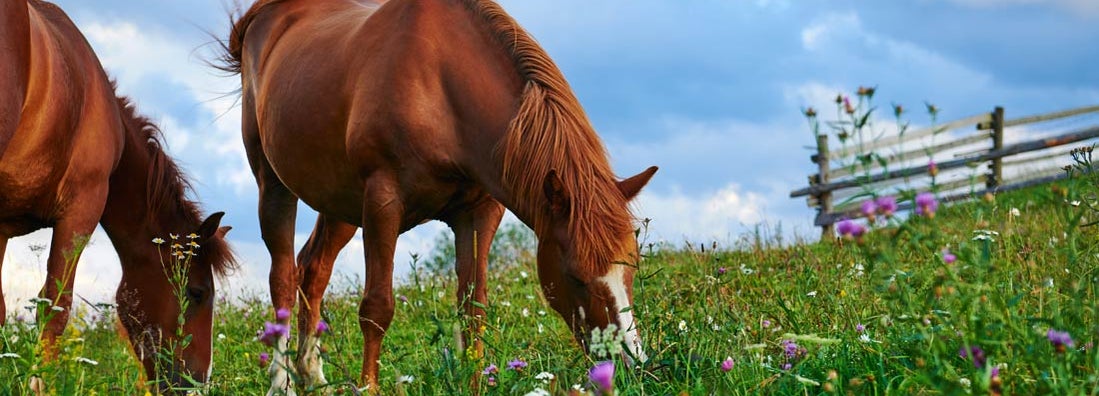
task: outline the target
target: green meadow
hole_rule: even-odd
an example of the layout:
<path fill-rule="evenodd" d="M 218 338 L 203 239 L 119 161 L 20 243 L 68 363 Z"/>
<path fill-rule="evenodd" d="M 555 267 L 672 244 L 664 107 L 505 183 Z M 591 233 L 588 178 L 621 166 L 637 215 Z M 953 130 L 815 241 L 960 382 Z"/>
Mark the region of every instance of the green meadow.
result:
<path fill-rule="evenodd" d="M 678 247 L 649 241 L 645 224 L 639 230 L 643 258 L 635 283 L 635 313 L 650 360 L 632 368 L 615 356 L 614 391 L 617 395 L 861 394 L 1099 394 L 1099 358 L 1093 346 L 1097 335 L 1097 261 L 1094 198 L 1098 190 L 1092 177 L 1077 177 L 1069 181 L 938 208 L 933 217 L 904 214 L 877 220 L 862 237 L 819 243 L 781 240 L 782 231 L 761 227 L 732 241 L 698 241 Z M 541 296 L 533 252 L 536 243 L 527 229 L 512 225 L 501 232 L 493 249 L 483 358 L 460 351 L 455 339 L 466 320 L 456 307 L 456 278 L 449 266 L 446 236 L 434 256 L 414 259 L 414 272 L 396 289 L 397 313 L 385 341 L 381 367 L 382 394 L 433 395 L 471 394 L 471 381 L 477 380 L 483 394 L 583 394 L 599 392 L 588 379 L 590 367 L 605 358 L 583 354 L 562 321 Z M 28 320 L 34 313 L 21 307 L 9 307 L 9 324 L 0 331 L 0 394 L 26 394 L 29 376 L 42 376 L 54 394 L 145 394 L 139 367 L 116 332 L 111 306 L 101 305 L 76 312 L 57 363 L 41 365 L 36 356 L 37 328 Z M 257 333 L 273 315 L 266 294 L 220 300 L 216 309 L 213 378 L 196 392 L 211 395 L 259 394 L 266 391 L 266 368 L 259 355 L 270 350 L 256 339 Z M 323 308 L 330 332 L 324 336 L 328 392 L 355 395 L 362 343 L 356 316 L 361 282 L 336 275 Z M 496 374 L 476 376 L 492 363 L 498 367 Z M 516 358 L 527 364 L 520 370 L 507 368 Z"/>

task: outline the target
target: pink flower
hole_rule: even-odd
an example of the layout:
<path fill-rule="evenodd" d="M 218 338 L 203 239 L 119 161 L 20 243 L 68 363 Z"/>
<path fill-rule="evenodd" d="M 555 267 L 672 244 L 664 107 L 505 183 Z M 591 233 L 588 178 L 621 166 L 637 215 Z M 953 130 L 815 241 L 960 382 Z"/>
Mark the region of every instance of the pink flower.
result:
<path fill-rule="evenodd" d="M 259 336 L 259 340 L 268 346 L 272 346 L 279 338 L 288 338 L 289 334 L 289 328 L 285 325 L 277 323 L 265 322 L 264 329 Z"/>
<path fill-rule="evenodd" d="M 933 194 L 929 192 L 918 193 L 915 198 L 916 212 L 918 215 L 922 215 L 933 218 L 939 203 Z"/>
<path fill-rule="evenodd" d="M 886 217 L 888 218 L 893 215 L 897 208 L 896 197 L 892 196 L 883 196 L 878 198 L 875 202 L 877 206 L 878 211 Z"/>
<path fill-rule="evenodd" d="M 873 222 L 878 209 L 876 202 L 873 200 L 865 200 L 861 205 L 861 212 L 869 221 Z"/>
<path fill-rule="evenodd" d="M 513 370 L 520 371 L 528 366 L 528 363 L 518 358 L 516 358 L 508 363 L 508 369 Z"/>
<path fill-rule="evenodd" d="M 614 380 L 613 382 L 615 366 L 613 361 L 604 361 L 597 364 L 589 370 L 589 378 L 591 381 L 602 394 L 613 394 Z"/>
<path fill-rule="evenodd" d="M 322 334 L 328 332 L 330 329 L 329 325 L 323 320 L 319 320 L 317 324 L 316 329 L 316 334 Z"/>
<path fill-rule="evenodd" d="M 494 374 L 498 372 L 498 367 L 493 363 L 490 364 L 490 365 L 485 368 L 482 372 L 483 375 L 489 375 Z"/>
<path fill-rule="evenodd" d="M 721 363 L 721 367 L 720 365 L 722 371 L 726 372 L 730 371 L 733 367 L 734 366 L 734 362 L 732 358 L 728 357 Z"/>
<path fill-rule="evenodd" d="M 259 355 L 259 363 L 261 367 L 265 367 L 269 363 L 270 359 L 269 353 L 265 352 L 261 352 Z"/>
<path fill-rule="evenodd" d="M 949 249 L 944 248 L 941 253 L 943 261 L 947 264 L 951 264 L 955 262 L 957 259 L 956 255 L 952 254 Z"/>

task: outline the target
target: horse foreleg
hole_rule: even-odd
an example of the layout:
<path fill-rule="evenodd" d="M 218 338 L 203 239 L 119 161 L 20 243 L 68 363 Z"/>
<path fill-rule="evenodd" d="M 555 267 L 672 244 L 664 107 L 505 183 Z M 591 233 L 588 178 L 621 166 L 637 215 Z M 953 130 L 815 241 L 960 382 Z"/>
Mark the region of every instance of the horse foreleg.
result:
<path fill-rule="evenodd" d="M 394 316 L 394 299 L 392 288 L 393 259 L 403 211 L 403 206 L 397 193 L 396 183 L 390 175 L 375 174 L 368 179 L 365 187 L 363 217 L 363 237 L 365 260 L 365 285 L 364 296 L 359 307 L 359 324 L 364 337 L 363 354 L 363 364 L 360 379 L 373 395 L 379 393 L 377 381 L 382 340 Z"/>
<path fill-rule="evenodd" d="M 458 214 L 448 222 L 454 232 L 456 259 L 455 269 L 458 277 L 457 300 L 468 316 L 468 329 L 463 335 L 463 343 L 467 348 L 465 355 L 479 359 L 483 354 L 483 344 L 480 338 L 485 313 L 482 307 L 487 306 L 486 286 L 488 257 L 492 241 L 504 212 L 504 206 L 488 197 L 479 202 L 470 210 Z"/>
<path fill-rule="evenodd" d="M 297 370 L 303 381 L 307 391 L 311 388 L 327 384 L 323 371 L 323 361 L 320 355 L 320 340 L 322 335 L 318 328 L 323 297 L 331 275 L 334 262 L 339 252 L 355 234 L 357 227 L 323 215 L 319 215 L 312 234 L 298 256 L 299 277 L 301 281 L 300 289 L 303 295 L 303 300 L 299 310 L 298 326 L 299 334 L 297 364 Z"/>
<path fill-rule="evenodd" d="M 60 337 L 68 323 L 73 299 L 73 284 L 80 255 L 86 246 L 98 220 L 97 215 L 95 219 L 63 219 L 54 226 L 51 245 L 47 263 L 47 274 L 44 286 L 38 296 L 50 302 L 38 304 L 38 320 L 40 324 L 45 321 L 40 337 L 41 351 L 44 363 L 56 359 L 56 340 Z"/>
<path fill-rule="evenodd" d="M 6 323 L 6 305 L 3 291 L 2 268 L 3 263 L 8 239 L 7 237 L 0 236 L 0 326 L 4 326 Z"/>

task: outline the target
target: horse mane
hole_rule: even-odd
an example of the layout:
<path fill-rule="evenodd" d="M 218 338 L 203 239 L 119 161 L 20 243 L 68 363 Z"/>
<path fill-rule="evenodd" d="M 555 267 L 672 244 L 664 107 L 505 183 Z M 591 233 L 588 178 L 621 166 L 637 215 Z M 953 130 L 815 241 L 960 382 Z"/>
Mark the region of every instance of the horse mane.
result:
<path fill-rule="evenodd" d="M 127 142 L 144 142 L 150 165 L 147 180 L 146 206 L 148 213 L 143 221 L 148 221 L 148 215 L 155 212 L 166 213 L 181 213 L 196 227 L 203 221 L 197 204 L 188 198 L 188 193 L 193 191 L 193 187 L 176 164 L 163 149 L 163 131 L 145 116 L 138 114 L 136 107 L 127 97 L 116 94 L 120 113 L 128 137 Z M 219 237 L 204 242 L 201 248 L 201 253 L 207 257 L 213 271 L 219 275 L 224 275 L 229 271 L 236 268 L 236 261 L 228 243 Z"/>
<path fill-rule="evenodd" d="M 617 260 L 622 236 L 633 232 L 632 215 L 624 196 L 617 186 L 617 180 L 609 164 L 607 152 L 563 75 L 549 56 L 531 36 L 495 2 L 483 0 L 459 0 L 471 11 L 482 19 L 491 36 L 511 55 L 524 86 L 517 112 L 510 122 L 507 131 L 495 150 L 502 161 L 504 183 L 513 189 L 516 204 L 535 216 L 533 220 L 536 227 L 547 224 L 549 213 L 543 187 L 546 175 L 555 169 L 570 199 L 569 229 L 580 265 L 590 269 L 602 270 Z"/>

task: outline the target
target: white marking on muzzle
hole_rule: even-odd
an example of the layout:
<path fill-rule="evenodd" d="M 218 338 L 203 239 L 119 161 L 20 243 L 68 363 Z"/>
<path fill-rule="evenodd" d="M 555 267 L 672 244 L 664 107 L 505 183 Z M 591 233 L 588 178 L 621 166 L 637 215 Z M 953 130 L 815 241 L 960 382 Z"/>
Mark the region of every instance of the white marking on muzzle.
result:
<path fill-rule="evenodd" d="M 614 265 L 611 270 L 604 276 L 599 278 L 603 283 L 607 285 L 614 299 L 614 308 L 617 312 L 618 321 L 623 335 L 623 339 L 630 351 L 639 361 L 644 362 L 648 360 L 640 340 L 638 333 L 637 325 L 631 310 L 622 313 L 623 309 L 630 306 L 626 286 L 624 282 L 624 268 L 620 265 Z M 627 362 L 632 366 L 634 363 L 629 355 L 626 355 Z"/>

